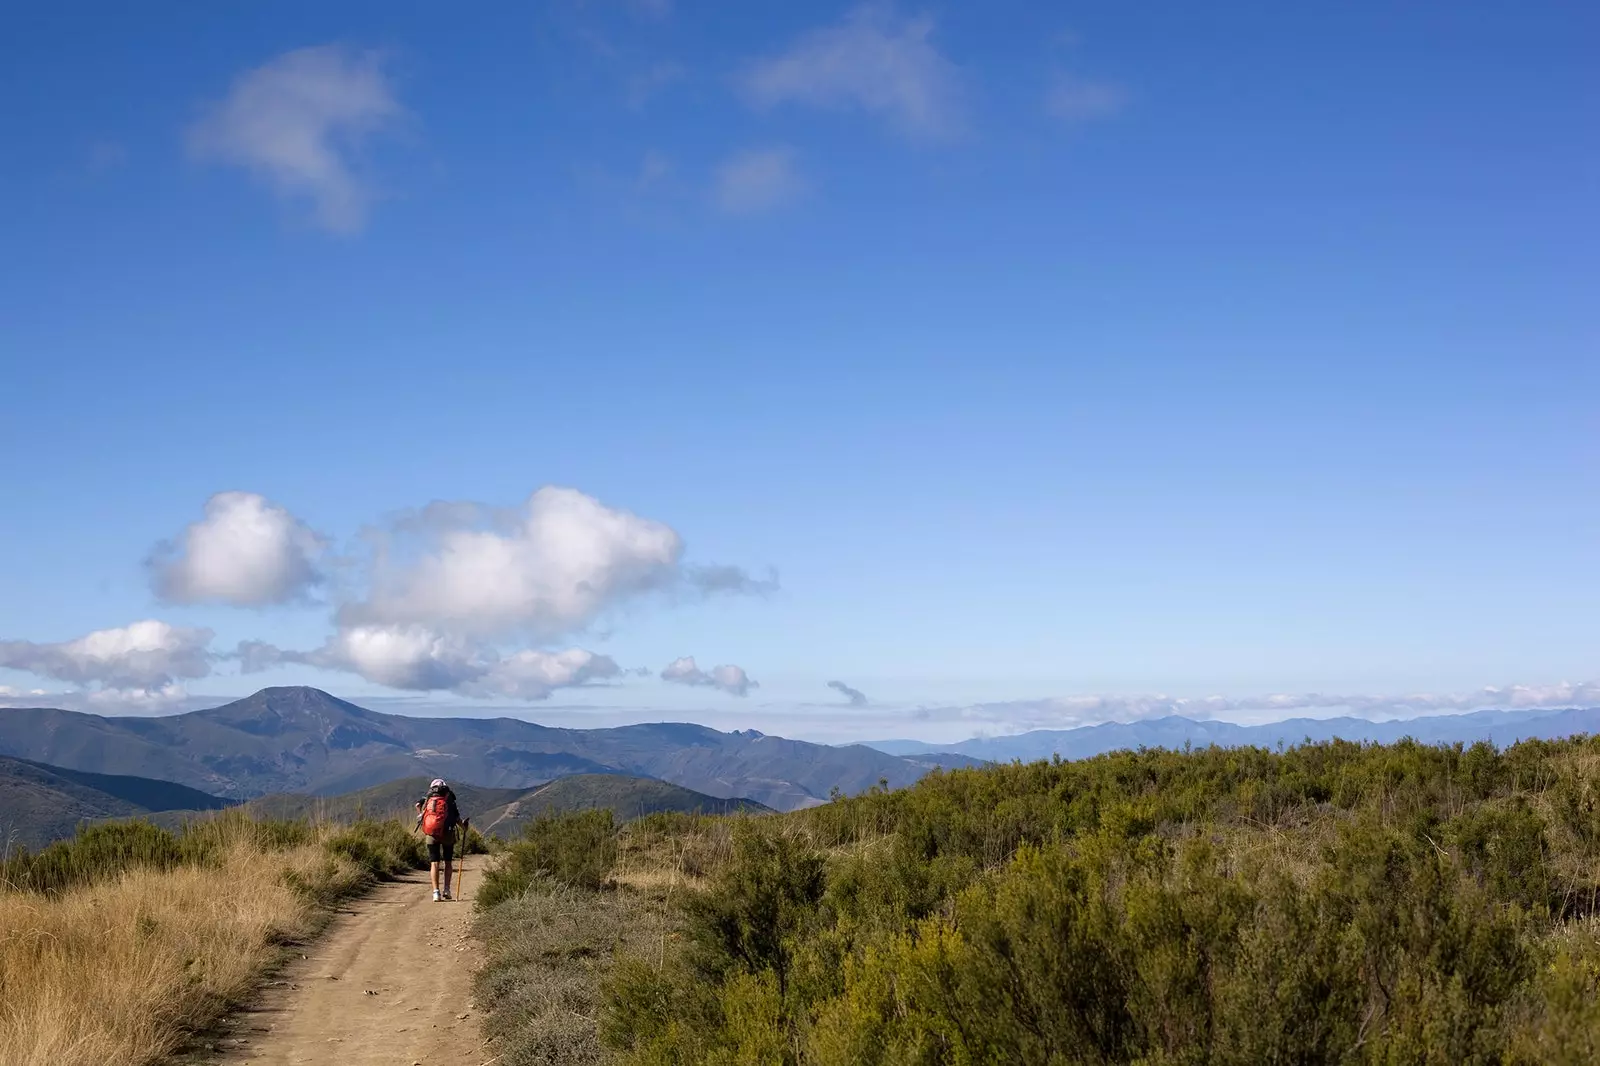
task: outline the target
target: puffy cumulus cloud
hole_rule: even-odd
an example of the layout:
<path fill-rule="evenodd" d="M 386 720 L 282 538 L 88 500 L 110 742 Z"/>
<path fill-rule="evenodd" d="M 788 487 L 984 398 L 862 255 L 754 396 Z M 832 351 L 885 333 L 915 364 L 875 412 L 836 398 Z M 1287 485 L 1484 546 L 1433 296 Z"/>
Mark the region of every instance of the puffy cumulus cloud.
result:
<path fill-rule="evenodd" d="M 716 170 L 715 201 L 721 210 L 731 215 L 751 215 L 773 210 L 799 197 L 806 190 L 806 183 L 799 173 L 793 150 L 784 146 L 743 151 L 730 157 Z"/>
<path fill-rule="evenodd" d="M 0 666 L 77 685 L 134 693 L 178 692 L 176 681 L 206 677 L 212 672 L 215 657 L 209 649 L 213 634 L 209 629 L 176 627 L 157 620 L 144 620 L 125 627 L 95 631 L 73 640 L 56 643 L 38 643 L 20 640 L 0 641 Z"/>
<path fill-rule="evenodd" d="M 790 103 L 837 109 L 857 109 L 881 117 L 906 134 L 921 138 L 946 138 L 959 132 L 965 124 L 965 94 L 959 69 L 932 44 L 933 23 L 930 18 L 897 19 L 885 6 L 869 5 L 852 12 L 841 23 L 809 32 L 785 53 L 757 61 L 745 70 L 742 82 L 747 100 L 759 107 Z"/>
<path fill-rule="evenodd" d="M 370 681 L 393 688 L 419 691 L 452 690 L 481 676 L 485 669 L 484 658 L 459 637 L 442 636 L 421 626 L 356 626 L 341 630 L 325 647 L 306 658 L 311 664 L 325 668 L 351 671 Z"/>
<path fill-rule="evenodd" d="M 481 639 L 523 637 L 542 643 L 584 629 L 610 610 L 649 593 L 688 590 L 700 592 L 755 591 L 763 586 L 734 567 L 685 568 L 681 564 L 685 541 L 671 526 L 618 509 L 571 488 L 548 486 L 537 490 L 519 510 L 502 510 L 469 503 L 440 503 L 398 519 L 387 533 L 374 535 L 377 547 L 368 597 L 340 609 L 340 626 L 420 626 Z"/>
<path fill-rule="evenodd" d="M 292 50 L 238 76 L 224 99 L 210 106 L 189 131 L 189 149 L 198 157 L 240 166 L 270 184 L 280 195 L 310 198 L 319 224 L 331 231 L 352 233 L 363 226 L 373 194 L 370 186 L 357 172 L 356 155 L 364 140 L 395 123 L 403 114 L 377 53 L 349 51 L 339 46 L 327 45 Z"/>
<path fill-rule="evenodd" d="M 666 681 L 686 685 L 712 687 L 736 696 L 746 696 L 751 688 L 759 687 L 758 683 L 751 679 L 741 667 L 734 665 L 719 665 L 708 671 L 701 670 L 692 656 L 677 659 L 664 668 L 659 677 Z"/>
<path fill-rule="evenodd" d="M 622 675 L 620 667 L 611 658 L 578 648 L 555 651 L 528 649 L 505 655 L 458 635 L 441 634 L 420 625 L 388 626 L 359 625 L 341 629 L 323 647 L 307 652 L 280 649 L 260 642 L 243 642 L 235 653 L 242 672 L 253 673 L 285 663 L 297 663 L 329 670 L 353 673 L 366 680 L 392 688 L 413 691 L 447 691 L 474 698 L 544 699 L 558 688 L 576 687 Z"/>
<path fill-rule="evenodd" d="M 462 687 L 462 694 L 472 696 L 498 696 L 528 700 L 543 699 L 557 688 L 576 687 L 621 676 L 622 671 L 612 658 L 581 649 L 573 648 L 560 651 L 523 650 L 497 660 L 481 678 Z"/>
<path fill-rule="evenodd" d="M 399 516 L 366 534 L 373 553 L 361 580 L 342 573 L 332 633 L 320 647 L 299 651 L 252 639 L 221 655 L 210 651 L 211 632 L 149 621 L 56 644 L 0 641 L 0 669 L 16 669 L 94 689 L 135 695 L 149 702 L 182 700 L 179 680 L 208 676 L 218 660 L 234 661 L 245 675 L 293 664 L 357 675 L 376 684 L 407 691 L 441 691 L 479 698 L 542 699 L 555 690 L 625 677 L 616 661 L 583 648 L 559 647 L 606 616 L 650 595 L 669 600 L 719 594 L 762 594 L 778 588 L 775 576 L 763 581 L 733 566 L 683 564 L 684 539 L 668 525 L 611 507 L 573 489 L 545 486 L 518 508 L 496 508 L 474 503 L 437 503 Z M 299 598 L 324 578 L 318 564 L 336 559 L 323 538 L 282 507 L 252 493 L 224 492 L 210 498 L 201 519 L 155 550 L 147 561 L 154 586 L 169 601 L 258 607 Z M 706 683 L 742 694 L 754 685 L 738 667 L 718 667 Z M 82 701 L 89 692 L 62 694 Z M 0 701 L 22 698 L 0 691 Z"/>
<path fill-rule="evenodd" d="M 869 701 L 866 694 L 840 680 L 830 680 L 827 684 L 829 688 L 839 692 L 847 698 L 851 706 L 856 707 L 866 706 Z"/>
<path fill-rule="evenodd" d="M 155 593 L 165 601 L 184 604 L 219 603 L 250 607 L 284 603 L 302 597 L 322 579 L 317 564 L 327 541 L 284 508 L 255 493 L 230 491 L 214 494 L 205 504 L 203 517 L 173 539 L 158 545 L 146 562 Z"/>

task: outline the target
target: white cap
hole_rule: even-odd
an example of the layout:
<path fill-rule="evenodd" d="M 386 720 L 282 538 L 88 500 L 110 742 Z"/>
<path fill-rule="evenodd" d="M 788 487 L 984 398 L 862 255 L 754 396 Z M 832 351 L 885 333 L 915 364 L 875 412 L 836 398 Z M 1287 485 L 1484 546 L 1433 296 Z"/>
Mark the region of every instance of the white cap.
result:
<path fill-rule="evenodd" d="M 444 787 L 446 783 L 443 779 L 435 778 L 430 784 L 430 788 Z"/>

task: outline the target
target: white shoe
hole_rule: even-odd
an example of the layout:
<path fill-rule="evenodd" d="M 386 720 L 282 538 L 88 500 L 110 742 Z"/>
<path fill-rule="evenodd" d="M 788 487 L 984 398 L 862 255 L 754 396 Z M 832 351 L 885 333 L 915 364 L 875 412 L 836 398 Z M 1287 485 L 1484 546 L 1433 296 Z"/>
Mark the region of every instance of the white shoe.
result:
<path fill-rule="evenodd" d="M 432 894 L 432 901 L 437 902 L 441 901 L 441 894 L 439 890 L 434 890 Z"/>

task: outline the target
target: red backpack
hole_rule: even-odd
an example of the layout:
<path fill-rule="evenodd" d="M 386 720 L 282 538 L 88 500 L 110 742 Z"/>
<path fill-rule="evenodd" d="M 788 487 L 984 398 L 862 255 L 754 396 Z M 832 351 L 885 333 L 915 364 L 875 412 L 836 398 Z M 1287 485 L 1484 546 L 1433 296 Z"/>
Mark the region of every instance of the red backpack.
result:
<path fill-rule="evenodd" d="M 448 816 L 448 798 L 444 793 L 428 796 L 425 802 L 421 826 L 422 832 L 428 836 L 440 836 L 446 831 Z"/>

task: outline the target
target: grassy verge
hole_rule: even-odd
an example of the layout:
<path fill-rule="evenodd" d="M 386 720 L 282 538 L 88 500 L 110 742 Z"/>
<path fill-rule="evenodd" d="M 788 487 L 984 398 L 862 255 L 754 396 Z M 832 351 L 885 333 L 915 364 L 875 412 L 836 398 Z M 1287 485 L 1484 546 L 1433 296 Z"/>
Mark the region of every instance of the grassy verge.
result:
<path fill-rule="evenodd" d="M 619 959 L 653 958 L 660 964 L 676 949 L 679 937 L 674 895 L 683 895 L 685 879 L 677 873 L 691 826 L 709 825 L 711 820 L 682 815 L 620 830 L 609 810 L 540 817 L 527 825 L 518 839 L 504 844 L 476 896 L 478 916 L 474 932 L 485 945 L 485 962 L 475 976 L 474 1000 L 487 1014 L 484 1033 L 496 1042 L 497 1066 L 600 1063 L 612 1057 L 601 1041 L 602 990 Z M 617 875 L 626 869 L 638 877 L 634 883 Z"/>
<path fill-rule="evenodd" d="M 0 1059 L 21 1066 L 136 1066 L 156 1062 L 241 999 L 279 958 L 283 946 L 317 933 L 336 902 L 422 860 L 421 850 L 399 823 L 368 823 L 341 829 L 233 818 L 210 819 L 176 835 L 146 826 L 100 826 L 71 841 L 7 861 L 0 912 Z"/>
<path fill-rule="evenodd" d="M 541 878 L 479 915 L 475 932 L 486 947 L 486 961 L 475 976 L 474 997 L 478 1009 L 486 1011 L 485 1035 L 494 1040 L 498 1066 L 535 1066 L 598 1063 L 610 1060 L 599 1033 L 603 988 L 619 958 L 649 957 L 659 960 L 676 947 L 676 919 L 662 893 L 619 889 L 591 890 Z"/>

